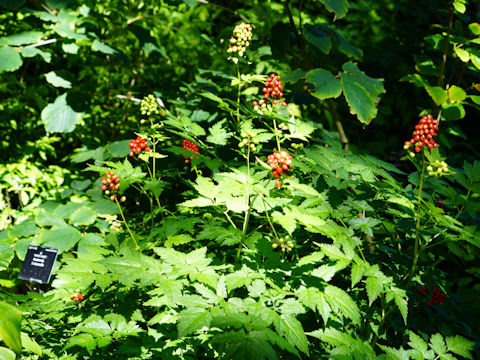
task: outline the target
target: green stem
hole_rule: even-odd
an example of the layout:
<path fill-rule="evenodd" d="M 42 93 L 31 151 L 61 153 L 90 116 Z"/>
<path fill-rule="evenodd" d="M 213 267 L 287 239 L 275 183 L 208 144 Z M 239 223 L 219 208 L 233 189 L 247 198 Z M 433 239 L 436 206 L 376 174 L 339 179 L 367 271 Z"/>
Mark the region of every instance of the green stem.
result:
<path fill-rule="evenodd" d="M 420 234 L 421 216 L 421 212 L 422 192 L 424 179 L 425 169 L 425 163 L 426 165 L 424 151 L 422 151 L 422 164 L 420 176 L 418 193 L 417 198 L 417 207 L 415 229 L 416 227 L 414 248 L 413 261 L 409 276 L 407 278 L 407 287 L 414 275 L 416 270 L 421 243 Z"/>
<path fill-rule="evenodd" d="M 237 100 L 237 123 L 241 122 L 240 121 L 240 108 L 239 110 L 240 102 L 241 84 L 241 79 L 239 67 L 238 63 L 238 61 L 236 65 L 237 69 L 237 76 L 239 84 L 238 83 Z"/>
<path fill-rule="evenodd" d="M 141 250 L 126 220 L 124 216 L 123 212 L 119 203 L 116 197 L 115 200 L 115 201 L 119 209 L 121 216 L 128 231 L 130 235 L 136 246 L 136 249 L 139 249 L 141 253 Z"/>
<path fill-rule="evenodd" d="M 278 134 L 278 131 L 275 117 L 273 120 L 273 131 L 275 135 L 277 144 L 278 152 L 282 151 L 281 150 L 280 141 Z"/>
<path fill-rule="evenodd" d="M 458 211 L 457 216 L 456 214 L 455 220 L 457 219 L 464 209 L 466 205 L 468 202 L 471 192 L 471 188 L 472 183 L 471 183 L 468 189 L 466 198 L 464 203 Z"/>
<path fill-rule="evenodd" d="M 250 155 L 250 141 L 248 141 L 247 146 L 247 171 L 246 188 L 246 192 L 247 196 L 246 200 L 248 208 L 245 212 L 244 222 L 243 225 L 241 241 L 240 241 L 238 249 L 237 248 L 236 262 L 238 262 L 240 258 L 241 249 L 247 232 L 250 215 L 251 209 L 251 205 L 249 195 L 249 190 L 250 168 L 250 163 L 249 159 Z"/>

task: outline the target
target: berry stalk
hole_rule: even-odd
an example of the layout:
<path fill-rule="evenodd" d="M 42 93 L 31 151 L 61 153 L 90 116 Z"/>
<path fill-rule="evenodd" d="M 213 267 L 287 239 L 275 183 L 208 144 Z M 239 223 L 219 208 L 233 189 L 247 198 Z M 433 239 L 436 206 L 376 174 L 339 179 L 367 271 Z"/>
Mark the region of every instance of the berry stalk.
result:
<path fill-rule="evenodd" d="M 120 204 L 116 198 L 114 199 L 118 207 L 122 218 L 129 233 L 136 246 L 136 249 L 140 250 L 141 253 L 141 249 L 138 244 L 126 220 L 122 210 Z"/>

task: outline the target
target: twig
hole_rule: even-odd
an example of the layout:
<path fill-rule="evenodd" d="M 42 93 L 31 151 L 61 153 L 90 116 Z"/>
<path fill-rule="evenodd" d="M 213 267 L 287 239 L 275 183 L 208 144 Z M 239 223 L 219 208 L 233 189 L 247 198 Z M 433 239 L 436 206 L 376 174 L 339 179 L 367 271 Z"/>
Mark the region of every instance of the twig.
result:
<path fill-rule="evenodd" d="M 444 71 L 446 63 L 449 44 L 450 42 L 450 37 L 452 26 L 453 20 L 453 16 L 454 12 L 452 7 L 452 9 L 450 9 L 449 24 L 447 33 L 445 41 L 445 44 L 442 57 L 442 62 L 440 67 L 439 76 L 437 83 L 438 86 L 442 86 L 444 74 Z"/>
<path fill-rule="evenodd" d="M 141 99 L 136 98 L 132 96 L 122 95 L 115 95 L 115 97 L 121 99 L 125 99 L 135 102 L 141 102 Z"/>
<path fill-rule="evenodd" d="M 328 109 L 331 114 L 333 118 L 339 134 L 343 149 L 346 151 L 349 151 L 349 143 L 348 138 L 347 138 L 340 119 L 338 115 L 332 102 L 333 101 L 328 101 Z"/>
<path fill-rule="evenodd" d="M 50 39 L 42 41 L 41 41 L 35 44 L 28 45 L 23 47 L 24 48 L 33 48 L 38 47 L 52 43 L 56 42 L 58 40 L 56 39 Z"/>

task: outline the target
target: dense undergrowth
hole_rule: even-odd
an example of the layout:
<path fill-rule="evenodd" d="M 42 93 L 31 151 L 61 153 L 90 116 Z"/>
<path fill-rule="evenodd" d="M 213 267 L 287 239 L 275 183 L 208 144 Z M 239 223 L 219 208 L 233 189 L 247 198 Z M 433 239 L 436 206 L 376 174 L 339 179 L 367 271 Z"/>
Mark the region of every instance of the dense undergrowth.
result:
<path fill-rule="evenodd" d="M 473 359 L 479 357 L 479 224 L 480 172 L 478 129 L 474 126 L 480 105 L 480 27 L 477 7 L 462 0 L 444 2 L 430 1 L 423 8 L 408 1 L 243 1 L 225 5 L 205 1 L 52 1 L 0 2 L 0 94 L 7 99 L 0 103 L 2 146 L 0 173 L 0 341 L 0 358 L 124 359 Z M 42 245 L 60 250 L 50 285 L 17 280 L 28 245 Z"/>

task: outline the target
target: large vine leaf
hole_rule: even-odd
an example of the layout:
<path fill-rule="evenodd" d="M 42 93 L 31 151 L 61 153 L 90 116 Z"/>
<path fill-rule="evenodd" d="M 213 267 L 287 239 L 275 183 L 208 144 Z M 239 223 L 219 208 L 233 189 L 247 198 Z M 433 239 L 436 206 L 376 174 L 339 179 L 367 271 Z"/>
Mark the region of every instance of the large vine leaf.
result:
<path fill-rule="evenodd" d="M 341 18 L 345 16 L 348 10 L 348 1 L 346 0 L 320 0 L 329 12 L 334 12 L 336 18 Z"/>
<path fill-rule="evenodd" d="M 9 304 L 4 302 L 0 302 L 0 339 L 2 339 L 7 346 L 17 353 L 20 353 L 22 348 L 21 337 L 20 333 L 22 313 L 15 307 Z"/>
<path fill-rule="evenodd" d="M 18 51 L 11 47 L 4 47 L 0 49 L 0 73 L 5 71 L 6 72 L 11 72 L 16 70 L 22 66 L 23 62 L 21 57 Z"/>
<path fill-rule="evenodd" d="M 47 132 L 71 132 L 73 131 L 78 120 L 82 117 L 83 113 L 76 112 L 67 102 L 67 92 L 57 98 L 54 103 L 50 103 L 42 110 L 41 117 Z"/>
<path fill-rule="evenodd" d="M 350 62 L 343 64 L 343 71 L 340 75 L 341 77 L 344 95 L 352 113 L 356 114 L 360 122 L 368 125 L 377 113 L 377 102 L 378 104 L 380 94 L 385 92 L 383 84 L 383 79 L 377 79 L 369 77 L 358 68 L 357 64 Z"/>
<path fill-rule="evenodd" d="M 328 71 L 323 69 L 313 69 L 306 74 L 305 78 L 306 82 L 314 85 L 315 89 L 310 93 L 314 96 L 321 100 L 329 98 L 336 98 L 341 94 L 342 90 L 342 85 L 341 81 Z"/>

